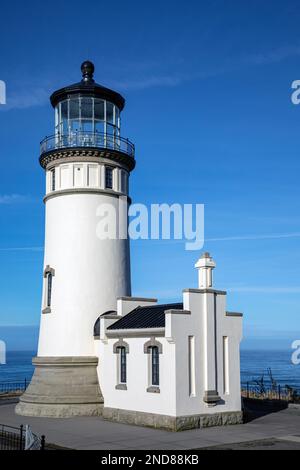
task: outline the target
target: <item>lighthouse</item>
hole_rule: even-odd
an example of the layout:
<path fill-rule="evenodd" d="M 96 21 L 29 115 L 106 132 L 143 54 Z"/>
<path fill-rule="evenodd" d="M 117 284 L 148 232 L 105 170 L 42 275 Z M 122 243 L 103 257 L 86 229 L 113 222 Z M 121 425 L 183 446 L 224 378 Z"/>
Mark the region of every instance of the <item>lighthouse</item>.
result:
<path fill-rule="evenodd" d="M 122 216 L 119 212 L 128 202 L 129 174 L 135 168 L 134 145 L 121 134 L 120 116 L 125 104 L 124 98 L 118 93 L 96 83 L 94 79 L 94 65 L 86 60 L 81 66 L 82 78 L 79 82 L 55 91 L 50 98 L 55 117 L 54 134 L 45 138 L 41 143 L 39 163 L 45 172 L 46 188 L 44 199 L 45 207 L 45 247 L 42 277 L 43 287 L 38 352 L 37 357 L 33 359 L 35 370 L 31 383 L 21 398 L 16 410 L 19 414 L 35 416 L 56 416 L 95 415 L 102 414 L 103 398 L 98 372 L 101 367 L 101 358 L 95 357 L 94 340 L 92 333 L 95 323 L 99 316 L 117 309 L 117 298 L 131 296 L 129 239 L 125 236 L 109 237 L 99 234 L 98 226 L 101 217 L 106 216 L 108 225 L 114 213 L 118 224 L 118 233 L 127 234 L 127 212 Z"/>
<path fill-rule="evenodd" d="M 50 98 L 55 117 L 55 133 L 41 142 L 40 163 L 45 172 L 45 247 L 42 280 L 43 285 L 38 353 L 33 362 L 35 369 L 31 382 L 16 407 L 16 413 L 27 416 L 55 417 L 90 416 L 101 415 L 108 420 L 176 431 L 218 425 L 238 424 L 242 422 L 239 348 L 242 337 L 242 313 L 227 310 L 227 292 L 214 287 L 213 270 L 217 267 L 214 258 L 207 252 L 202 254 L 194 266 L 198 271 L 198 285 L 188 288 L 183 286 L 180 303 L 158 304 L 156 298 L 131 296 L 130 260 L 128 232 L 129 176 L 135 165 L 135 146 L 121 134 L 120 116 L 125 104 L 124 98 L 118 93 L 94 82 L 94 65 L 88 60 L 81 65 L 82 77 L 80 82 L 55 91 Z"/>

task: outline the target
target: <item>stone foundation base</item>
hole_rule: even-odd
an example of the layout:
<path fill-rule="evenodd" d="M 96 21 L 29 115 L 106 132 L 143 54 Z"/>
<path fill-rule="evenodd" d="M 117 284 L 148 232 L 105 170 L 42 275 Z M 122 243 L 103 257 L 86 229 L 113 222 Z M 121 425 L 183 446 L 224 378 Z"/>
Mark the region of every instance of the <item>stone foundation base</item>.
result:
<path fill-rule="evenodd" d="M 163 429 L 176 432 L 197 428 L 202 428 L 216 426 L 239 424 L 243 423 L 243 416 L 242 411 L 224 412 L 175 417 L 171 416 L 119 409 L 104 407 L 103 412 L 103 417 L 108 420 L 124 423 Z"/>
<path fill-rule="evenodd" d="M 20 397 L 20 401 L 15 410 L 17 414 L 26 416 L 45 417 L 59 417 L 88 416 L 101 415 L 103 408 L 103 397 L 99 386 L 97 372 L 98 358 L 94 357 L 37 357 L 32 360 L 35 367 L 35 371 L 30 384 L 24 394 Z"/>
<path fill-rule="evenodd" d="M 78 416 L 98 416 L 102 415 L 103 405 L 93 404 L 85 404 L 77 405 L 71 404 L 61 405 L 57 404 L 53 405 L 41 404 L 43 405 L 34 404 L 21 401 L 16 405 L 15 412 L 20 415 L 27 416 L 41 417 L 62 418 L 66 418 Z"/>

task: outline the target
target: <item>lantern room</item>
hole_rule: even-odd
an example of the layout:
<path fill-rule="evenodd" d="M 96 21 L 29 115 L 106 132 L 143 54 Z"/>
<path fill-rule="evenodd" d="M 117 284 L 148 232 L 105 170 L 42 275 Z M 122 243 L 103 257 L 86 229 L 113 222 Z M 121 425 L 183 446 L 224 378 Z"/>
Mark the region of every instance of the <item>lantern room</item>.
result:
<path fill-rule="evenodd" d="M 81 64 L 82 79 L 80 82 L 60 89 L 56 91 L 51 95 L 50 100 L 55 112 L 55 131 L 54 135 L 45 138 L 41 143 L 41 154 L 46 153 L 53 150 L 74 147 L 89 147 L 102 149 L 109 149 L 129 155 L 130 157 L 134 157 L 134 145 L 127 139 L 122 138 L 120 132 L 120 114 L 124 107 L 125 101 L 123 97 L 118 93 L 114 91 L 96 83 L 93 78 L 94 70 L 93 62 L 86 61 Z"/>
<path fill-rule="evenodd" d="M 70 97 L 58 103 L 55 107 L 55 133 L 57 136 L 81 132 L 85 133 L 88 132 L 113 135 L 118 137 L 120 133 L 120 110 L 115 104 L 109 101 L 91 96 L 86 96 L 78 94 Z"/>

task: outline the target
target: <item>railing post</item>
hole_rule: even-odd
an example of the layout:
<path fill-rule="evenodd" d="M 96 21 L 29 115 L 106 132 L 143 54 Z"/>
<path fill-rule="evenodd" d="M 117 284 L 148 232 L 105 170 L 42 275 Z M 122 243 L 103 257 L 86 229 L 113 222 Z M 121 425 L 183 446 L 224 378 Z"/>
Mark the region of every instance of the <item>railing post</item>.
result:
<path fill-rule="evenodd" d="M 281 400 L 281 387 L 279 383 L 278 388 L 278 399 Z"/>
<path fill-rule="evenodd" d="M 24 384 L 24 388 L 26 391 L 27 385 L 27 381 L 25 377 Z"/>
<path fill-rule="evenodd" d="M 247 380 L 247 398 L 249 398 L 249 383 Z"/>
<path fill-rule="evenodd" d="M 23 450 L 23 426 L 21 423 L 20 428 L 20 450 Z"/>
<path fill-rule="evenodd" d="M 45 435 L 42 435 L 41 438 L 41 443 L 40 450 L 45 450 Z"/>

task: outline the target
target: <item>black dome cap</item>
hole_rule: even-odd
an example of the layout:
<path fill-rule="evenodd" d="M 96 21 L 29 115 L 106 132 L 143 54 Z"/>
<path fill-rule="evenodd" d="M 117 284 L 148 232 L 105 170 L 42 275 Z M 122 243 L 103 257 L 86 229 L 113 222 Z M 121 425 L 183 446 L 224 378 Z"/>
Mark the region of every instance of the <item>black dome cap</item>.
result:
<path fill-rule="evenodd" d="M 81 64 L 81 70 L 83 78 L 82 81 L 85 81 L 94 82 L 93 77 L 94 72 L 95 68 L 93 63 L 89 61 L 86 61 Z"/>
<path fill-rule="evenodd" d="M 95 68 L 93 62 L 86 60 L 81 65 L 82 78 L 81 82 L 73 84 L 69 86 L 60 89 L 56 91 L 50 96 L 50 100 L 53 107 L 55 107 L 59 102 L 64 100 L 73 95 L 79 94 L 85 96 L 91 96 L 109 101 L 113 103 L 121 110 L 125 107 L 125 99 L 118 93 L 112 90 L 102 86 L 94 81 L 93 76 Z"/>

